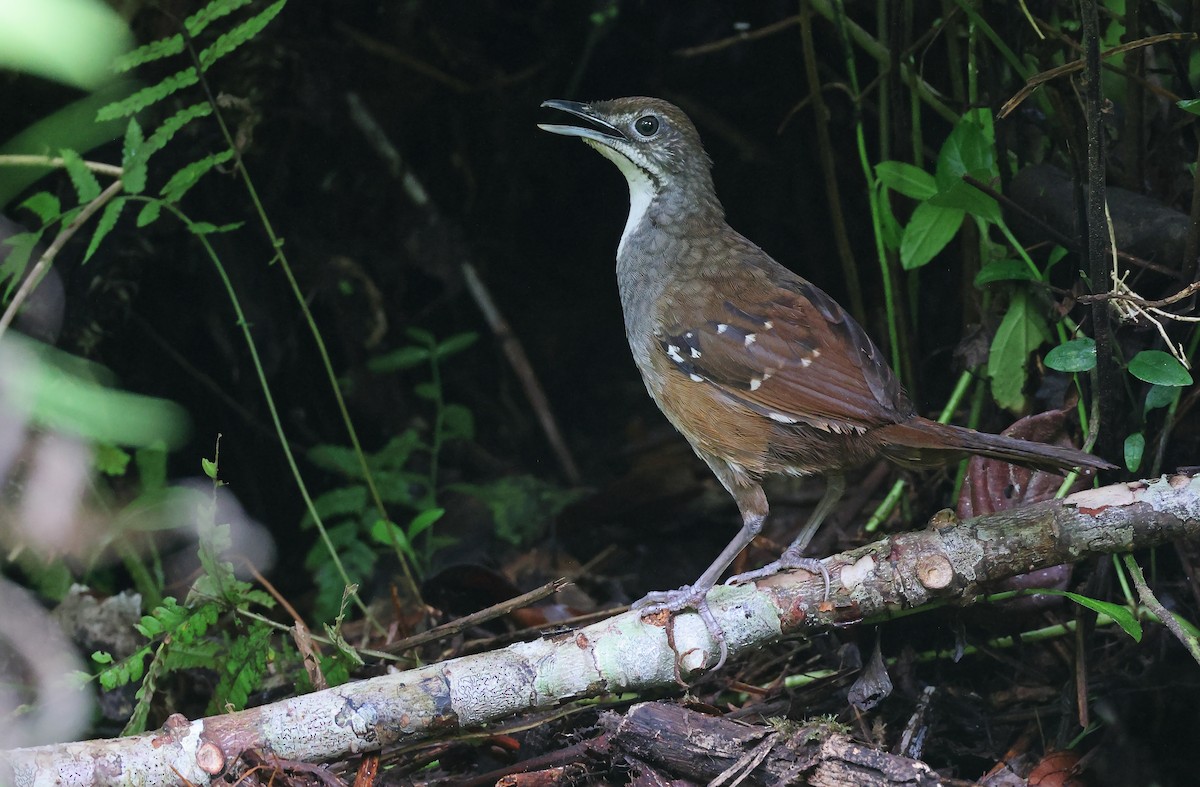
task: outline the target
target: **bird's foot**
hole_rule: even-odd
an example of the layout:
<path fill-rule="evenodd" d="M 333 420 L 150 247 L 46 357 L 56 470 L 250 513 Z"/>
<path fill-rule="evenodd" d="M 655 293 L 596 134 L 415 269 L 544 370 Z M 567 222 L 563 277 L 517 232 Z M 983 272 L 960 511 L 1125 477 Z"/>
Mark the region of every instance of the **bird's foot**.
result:
<path fill-rule="evenodd" d="M 638 611 L 643 618 L 661 612 L 675 613 L 688 609 L 695 610 L 704 623 L 710 636 L 717 643 L 719 650 L 719 660 L 710 670 L 718 670 L 725 664 L 728 653 L 728 646 L 724 632 L 712 612 L 707 601 L 707 591 L 712 588 L 704 588 L 688 585 L 675 590 L 652 592 L 630 606 L 633 610 Z"/>
<path fill-rule="evenodd" d="M 765 578 L 790 569 L 802 569 L 813 574 L 819 574 L 822 578 L 824 586 L 824 594 L 823 599 L 828 599 L 831 585 L 830 575 L 823 562 L 817 559 L 803 556 L 789 548 L 783 552 L 779 559 L 760 568 L 730 577 L 725 584 L 730 585 L 739 585 Z"/>

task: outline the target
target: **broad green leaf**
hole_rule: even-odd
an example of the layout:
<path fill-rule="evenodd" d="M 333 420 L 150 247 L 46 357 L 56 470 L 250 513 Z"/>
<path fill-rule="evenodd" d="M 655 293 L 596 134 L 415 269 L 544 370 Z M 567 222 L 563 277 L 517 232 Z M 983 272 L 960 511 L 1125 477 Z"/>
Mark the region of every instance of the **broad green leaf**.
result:
<path fill-rule="evenodd" d="M 1030 281 L 1036 278 L 1033 272 L 1024 261 L 1012 259 L 1000 259 L 986 264 L 977 274 L 974 280 L 974 286 L 982 289 L 985 285 L 1001 281 Z"/>
<path fill-rule="evenodd" d="M 925 200 L 937 193 L 937 185 L 933 175 L 914 165 L 899 161 L 887 161 L 879 163 L 876 167 L 876 175 L 880 182 L 885 186 L 915 200 Z"/>
<path fill-rule="evenodd" d="M 367 365 L 372 372 L 383 373 L 411 368 L 428 361 L 431 353 L 426 347 L 410 346 L 403 347 L 381 356 L 370 359 Z"/>
<path fill-rule="evenodd" d="M 1171 386 L 1187 386 L 1192 384 L 1193 380 L 1189 372 L 1182 366 L 1178 360 L 1168 353 L 1157 350 L 1143 350 L 1132 358 L 1128 365 L 1128 371 L 1136 378 L 1156 385 Z"/>
<path fill-rule="evenodd" d="M 1145 446 L 1145 438 L 1143 433 L 1139 432 L 1128 435 L 1124 442 L 1123 447 L 1124 461 L 1127 468 L 1131 473 L 1136 472 L 1140 466 L 1144 454 Z"/>
<path fill-rule="evenodd" d="M 1147 392 L 1143 410 L 1145 414 L 1154 409 L 1172 406 L 1181 393 L 1181 387 L 1175 386 L 1152 385 Z"/>
<path fill-rule="evenodd" d="M 1049 338 L 1049 331 L 1044 319 L 1029 303 L 1025 293 L 1017 290 L 996 333 L 989 351 L 988 369 L 993 397 L 1000 406 L 1013 411 L 1019 411 L 1024 408 L 1025 401 L 1023 393 L 1027 377 L 1026 365 L 1029 353 Z"/>
<path fill-rule="evenodd" d="M 114 445 L 101 443 L 95 446 L 93 460 L 97 470 L 101 473 L 113 477 L 120 477 L 124 475 L 132 457 L 129 453 Z"/>
<path fill-rule="evenodd" d="M 1047 367 L 1062 372 L 1081 372 L 1090 370 L 1096 366 L 1096 347 L 1094 339 L 1087 337 L 1070 340 L 1050 350 L 1043 361 Z"/>
<path fill-rule="evenodd" d="M 85 263 L 91 258 L 103 240 L 115 226 L 126 202 L 126 197 L 117 197 L 106 205 L 96 225 L 83 259 Z"/>
<path fill-rule="evenodd" d="M 995 157 L 993 143 L 981 125 L 973 120 L 964 118 L 956 125 L 939 152 L 935 176 L 939 191 L 945 191 L 962 181 L 962 176 L 967 173 L 981 174 L 986 172 L 989 178 L 995 173 Z"/>
<path fill-rule="evenodd" d="M 62 149 L 60 153 L 65 168 L 75 189 L 78 199 L 80 203 L 87 203 L 97 198 L 102 190 L 97 179 L 77 152 L 70 149 Z"/>
<path fill-rule="evenodd" d="M 202 470 L 208 479 L 216 480 L 217 476 L 217 464 L 212 460 L 202 457 L 201 460 Z"/>
<path fill-rule="evenodd" d="M 1200 99 L 1185 99 L 1177 102 L 1177 106 L 1181 109 L 1195 115 L 1200 115 Z"/>
<path fill-rule="evenodd" d="M 999 206 L 995 199 L 965 181 L 961 180 L 939 192 L 928 200 L 929 204 L 945 208 L 956 208 L 993 223 L 998 223 L 1002 218 Z M 971 173 L 981 181 L 986 179 L 986 173 Z"/>
<path fill-rule="evenodd" d="M 880 232 L 885 248 L 891 251 L 898 251 L 903 235 L 903 228 L 898 221 L 892 208 L 891 201 L 883 196 L 883 188 L 879 185 L 878 190 L 880 194 L 877 204 L 879 211 L 880 225 Z"/>
<path fill-rule="evenodd" d="M 921 267 L 929 262 L 945 247 L 958 231 L 964 214 L 961 210 L 934 206 L 926 202 L 918 205 L 904 231 L 900 246 L 900 257 L 902 266 L 906 271 Z"/>

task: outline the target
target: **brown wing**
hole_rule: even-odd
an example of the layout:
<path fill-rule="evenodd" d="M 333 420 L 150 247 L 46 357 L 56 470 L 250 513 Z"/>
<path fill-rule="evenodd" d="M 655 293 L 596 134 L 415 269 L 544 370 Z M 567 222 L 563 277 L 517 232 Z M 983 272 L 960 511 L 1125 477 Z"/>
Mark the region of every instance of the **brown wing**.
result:
<path fill-rule="evenodd" d="M 695 382 L 706 382 L 720 388 L 727 396 L 780 423 L 801 423 L 836 432 L 860 432 L 876 426 L 903 421 L 912 415 L 912 407 L 881 353 L 862 329 L 832 298 L 810 283 L 779 268 L 771 260 L 771 267 L 754 271 L 757 286 L 767 277 L 771 287 L 753 286 L 738 293 L 739 305 L 716 297 L 709 300 L 704 313 L 662 328 L 659 345 L 677 370 Z M 748 302 L 743 297 L 751 291 L 760 296 Z"/>

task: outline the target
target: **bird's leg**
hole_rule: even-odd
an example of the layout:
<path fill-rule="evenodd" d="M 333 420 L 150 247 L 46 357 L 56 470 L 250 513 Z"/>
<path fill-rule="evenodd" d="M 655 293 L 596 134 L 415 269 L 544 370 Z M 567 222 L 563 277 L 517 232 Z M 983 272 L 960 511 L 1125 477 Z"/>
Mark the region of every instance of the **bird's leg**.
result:
<path fill-rule="evenodd" d="M 830 577 L 827 569 L 820 560 L 803 556 L 803 552 L 822 522 L 834 509 L 840 500 L 845 490 L 845 477 L 839 474 L 832 474 L 827 477 L 827 486 L 825 492 L 800 532 L 777 560 L 761 568 L 731 577 L 726 584 L 742 584 L 774 575 L 784 570 L 798 568 L 821 575 L 824 583 L 824 592 L 827 599 L 830 589 Z"/>
<path fill-rule="evenodd" d="M 740 552 L 750 543 L 761 530 L 768 511 L 767 500 L 758 484 L 725 484 L 735 497 L 742 515 L 742 526 L 739 531 L 713 562 L 694 583 L 675 590 L 651 592 L 631 606 L 644 616 L 663 611 L 676 612 L 686 609 L 693 609 L 699 614 L 711 636 L 719 647 L 719 659 L 712 669 L 716 670 L 724 665 L 728 652 L 728 645 L 724 633 L 708 605 L 706 596 Z M 718 478 L 725 482 L 725 475 L 718 471 Z"/>

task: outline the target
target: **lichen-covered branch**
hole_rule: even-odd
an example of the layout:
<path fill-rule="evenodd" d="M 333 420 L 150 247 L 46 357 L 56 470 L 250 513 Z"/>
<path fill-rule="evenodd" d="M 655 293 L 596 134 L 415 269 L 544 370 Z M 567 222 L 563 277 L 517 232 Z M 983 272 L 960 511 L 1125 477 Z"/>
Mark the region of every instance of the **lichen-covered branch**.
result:
<path fill-rule="evenodd" d="M 697 614 L 657 615 L 644 620 L 630 612 L 576 631 L 309 694 L 262 707 L 194 721 L 175 716 L 158 732 L 123 739 L 79 742 L 0 753 L 0 783 L 18 785 L 210 784 L 215 776 L 238 770 L 240 753 L 252 749 L 288 760 L 326 761 L 392 744 L 410 744 L 495 721 L 519 712 L 609 692 L 634 691 L 673 685 L 679 668 L 684 675 L 716 661 L 716 647 Z M 1100 553 L 1122 552 L 1200 534 L 1200 476 L 1175 475 L 1150 482 L 1123 483 L 1016 510 L 960 522 L 940 522 L 924 531 L 905 533 L 825 559 L 834 583 L 829 598 L 824 600 L 820 578 L 799 573 L 740 588 L 718 588 L 709 595 L 711 608 L 726 632 L 731 656 L 781 636 L 923 604 L 935 598 L 972 598 L 990 581 Z"/>

